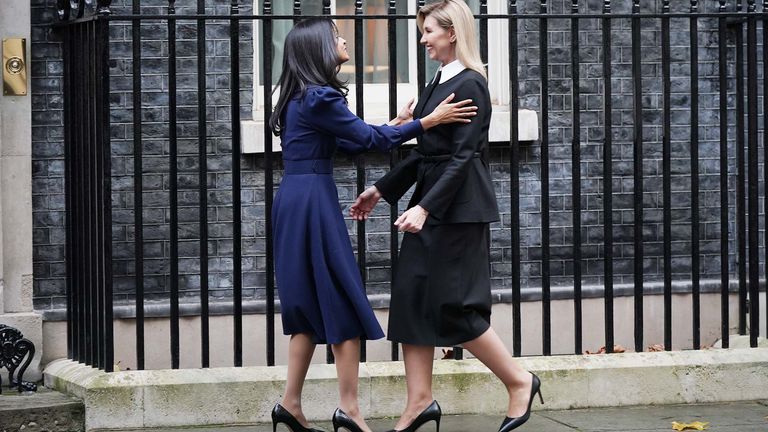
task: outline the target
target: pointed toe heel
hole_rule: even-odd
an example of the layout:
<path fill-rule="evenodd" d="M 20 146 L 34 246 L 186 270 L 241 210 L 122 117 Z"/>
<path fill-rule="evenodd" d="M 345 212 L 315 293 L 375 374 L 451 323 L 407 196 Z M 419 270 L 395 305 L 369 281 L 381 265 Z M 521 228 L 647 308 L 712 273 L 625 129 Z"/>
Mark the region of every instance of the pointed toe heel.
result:
<path fill-rule="evenodd" d="M 435 399 L 431 404 L 420 413 L 408 427 L 402 430 L 392 430 L 389 432 L 416 432 L 420 427 L 429 422 L 434 421 L 436 428 L 436 432 L 439 432 L 442 412 L 440 406 Z"/>
<path fill-rule="evenodd" d="M 291 413 L 279 404 L 276 404 L 273 409 L 271 415 L 272 418 L 273 432 L 276 432 L 278 424 L 283 424 L 289 428 L 293 432 L 323 432 L 317 429 L 304 427 Z"/>
<path fill-rule="evenodd" d="M 541 380 L 534 374 L 532 374 L 532 384 L 530 396 L 526 412 L 521 417 L 506 417 L 499 428 L 499 432 L 508 432 L 518 428 L 528 421 L 530 417 L 532 404 L 534 397 L 538 394 L 540 400 L 543 405 L 544 401 L 541 391 Z"/>
<path fill-rule="evenodd" d="M 338 408 L 337 408 L 333 414 L 332 419 L 332 423 L 334 432 L 338 432 L 341 428 L 345 429 L 350 432 L 363 432 L 363 431 L 352 418 L 348 416 L 345 412 Z"/>

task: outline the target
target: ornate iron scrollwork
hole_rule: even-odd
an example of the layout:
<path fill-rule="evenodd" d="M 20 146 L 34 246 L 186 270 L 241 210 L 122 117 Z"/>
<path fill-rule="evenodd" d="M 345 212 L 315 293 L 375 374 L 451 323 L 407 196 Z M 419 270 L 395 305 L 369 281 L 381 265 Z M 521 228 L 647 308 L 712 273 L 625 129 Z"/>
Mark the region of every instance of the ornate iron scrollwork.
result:
<path fill-rule="evenodd" d="M 33 383 L 23 381 L 23 375 L 33 358 L 35 353 L 35 348 L 33 343 L 24 337 L 20 331 L 12 327 L 6 325 L 0 324 L 0 369 L 5 368 L 9 371 L 10 387 L 18 387 L 19 392 L 26 391 L 37 391 L 37 386 Z M 2 391 L 2 383 L 0 378 L 0 394 Z"/>

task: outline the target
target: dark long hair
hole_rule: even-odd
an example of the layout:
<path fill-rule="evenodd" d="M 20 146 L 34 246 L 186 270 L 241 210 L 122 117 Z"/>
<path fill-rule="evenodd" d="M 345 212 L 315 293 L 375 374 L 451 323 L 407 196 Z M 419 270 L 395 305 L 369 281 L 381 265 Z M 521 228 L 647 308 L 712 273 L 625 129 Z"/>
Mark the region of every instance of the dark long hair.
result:
<path fill-rule="evenodd" d="M 280 136 L 283 130 L 284 111 L 289 100 L 298 93 L 303 95 L 308 85 L 316 85 L 329 86 L 338 90 L 345 96 L 348 90 L 345 83 L 340 80 L 337 75 L 340 67 L 337 46 L 337 27 L 330 19 L 322 18 L 315 18 L 300 21 L 287 34 L 284 45 L 283 69 L 278 82 L 280 93 L 277 103 L 269 123 L 274 134 Z"/>

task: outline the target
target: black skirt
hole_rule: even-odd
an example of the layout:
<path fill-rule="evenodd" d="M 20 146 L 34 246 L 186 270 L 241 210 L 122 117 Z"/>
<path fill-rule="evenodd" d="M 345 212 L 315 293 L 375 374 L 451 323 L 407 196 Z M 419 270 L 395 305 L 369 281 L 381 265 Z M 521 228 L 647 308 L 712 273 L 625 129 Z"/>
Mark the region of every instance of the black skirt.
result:
<path fill-rule="evenodd" d="M 491 303 L 489 250 L 489 232 L 487 223 L 460 223 L 462 224 L 425 225 L 419 233 L 404 235 L 394 282 L 392 287 L 388 333 L 388 340 L 406 344 L 434 346 L 453 346 L 476 339 L 490 328 Z"/>

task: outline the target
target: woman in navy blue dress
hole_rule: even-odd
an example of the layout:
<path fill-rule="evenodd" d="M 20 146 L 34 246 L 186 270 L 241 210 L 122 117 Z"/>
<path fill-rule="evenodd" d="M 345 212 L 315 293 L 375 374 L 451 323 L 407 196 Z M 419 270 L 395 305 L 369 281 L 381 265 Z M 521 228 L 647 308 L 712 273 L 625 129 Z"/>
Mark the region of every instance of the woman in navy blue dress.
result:
<path fill-rule="evenodd" d="M 336 361 L 339 382 L 340 404 L 333 416 L 334 431 L 342 427 L 352 432 L 370 431 L 360 413 L 357 398 L 360 339 L 382 339 L 383 333 L 366 296 L 338 201 L 338 196 L 332 173 L 332 159 L 337 150 L 351 154 L 374 150 L 386 152 L 440 124 L 470 121 L 476 110 L 468 100 L 453 104 L 451 95 L 432 113 L 414 121 L 409 103 L 398 116 L 386 125 L 376 126 L 368 125 L 349 110 L 345 99 L 346 87 L 337 76 L 340 65 L 349 60 L 345 40 L 339 36 L 333 22 L 327 19 L 310 19 L 297 24 L 286 36 L 282 74 L 279 81 L 280 94 L 270 125 L 274 133 L 281 137 L 285 173 L 275 200 L 272 215 L 276 274 L 284 334 L 290 335 L 287 382 L 283 400 L 272 411 L 273 426 L 283 423 L 294 432 L 311 431 L 301 409 L 301 390 L 316 344 L 331 344 Z"/>

